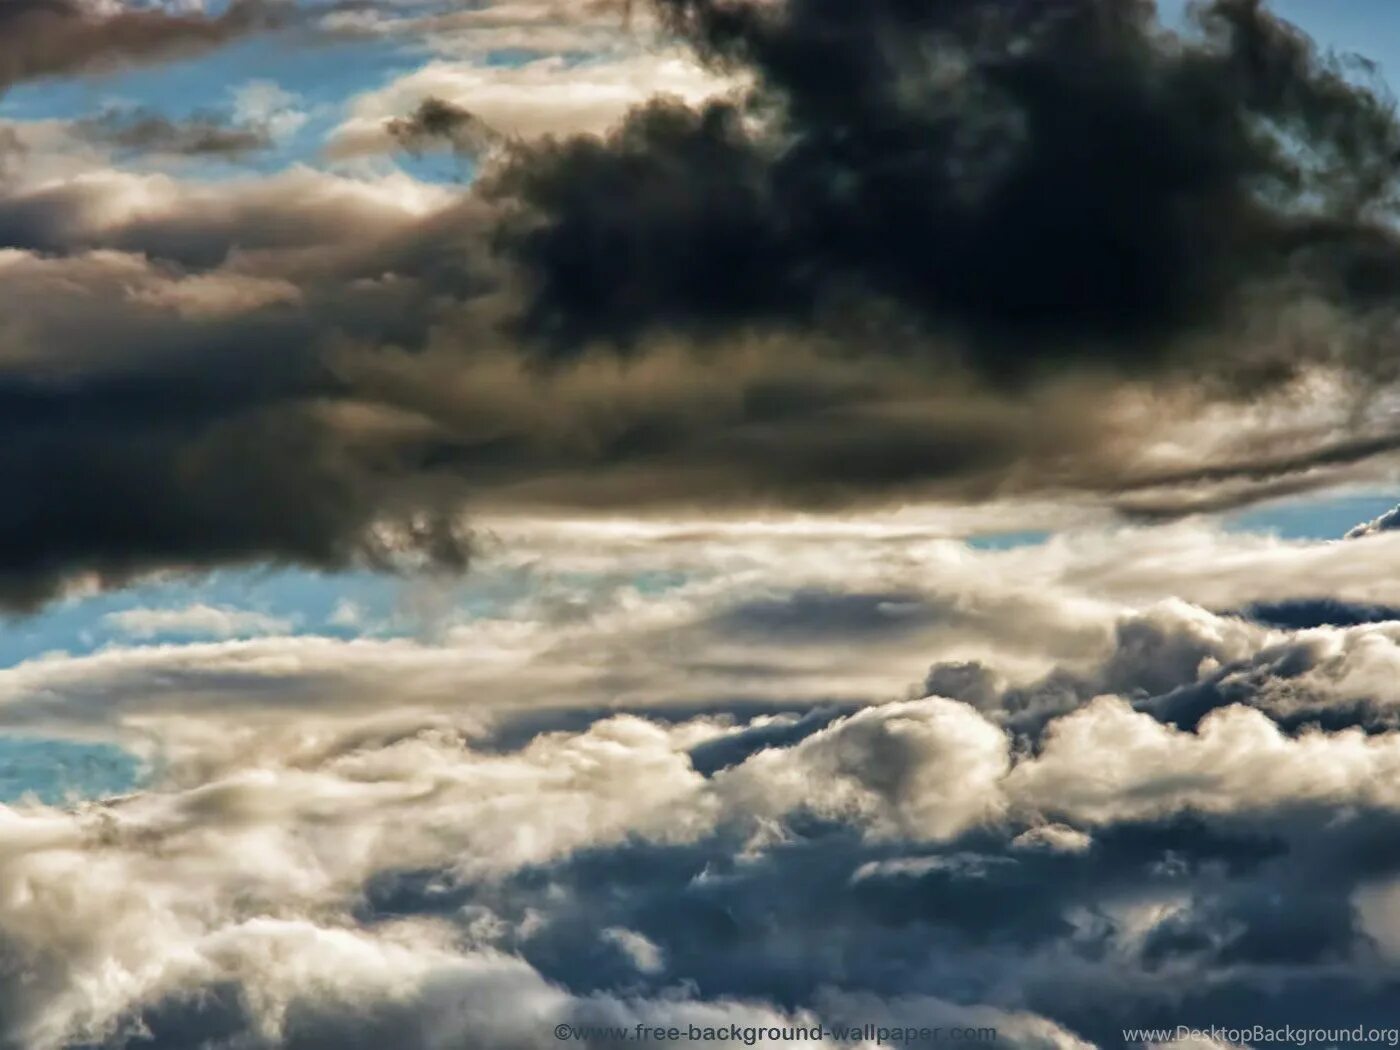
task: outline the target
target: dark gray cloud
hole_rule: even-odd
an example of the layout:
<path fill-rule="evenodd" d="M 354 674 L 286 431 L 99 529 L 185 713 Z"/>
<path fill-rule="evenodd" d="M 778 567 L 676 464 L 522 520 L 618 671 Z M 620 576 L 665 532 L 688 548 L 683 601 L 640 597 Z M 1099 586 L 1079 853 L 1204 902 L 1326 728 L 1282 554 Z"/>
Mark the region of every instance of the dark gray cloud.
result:
<path fill-rule="evenodd" d="M 715 617 L 712 625 L 717 631 L 758 640 L 769 638 L 800 644 L 821 644 L 832 637 L 876 639 L 918 630 L 950 617 L 951 610 L 941 608 L 921 594 L 896 592 L 867 594 L 805 590 L 768 599 L 758 599 L 727 610 Z"/>
<path fill-rule="evenodd" d="M 122 153 L 236 159 L 268 149 L 273 145 L 268 128 L 250 124 L 239 124 L 226 115 L 215 113 L 196 113 L 184 118 L 173 118 L 149 109 L 111 110 L 99 116 L 75 122 L 73 129 L 79 137 Z"/>
<path fill-rule="evenodd" d="M 386 565 L 400 554 L 459 567 L 464 558 L 463 531 L 451 522 L 462 492 L 444 490 L 421 465 L 435 441 L 431 425 L 356 391 L 327 358 L 328 345 L 344 330 L 382 343 L 418 338 L 433 316 L 427 301 L 432 266 L 421 267 L 418 281 L 374 283 L 403 251 L 397 239 L 412 225 L 399 210 L 367 200 L 323 200 L 319 181 L 267 189 L 265 196 L 195 199 L 123 225 L 84 229 L 85 210 L 107 202 L 78 188 L 15 194 L 0 203 L 0 238 L 27 249 L 9 261 L 1 297 L 16 323 L 0 339 L 0 403 L 5 404 L 0 482 L 28 495 L 0 508 L 0 604 L 27 609 L 45 601 L 75 577 L 95 577 L 112 586 L 159 567 L 200 570 L 226 564 L 291 563 L 331 569 L 364 562 Z M 239 269 L 224 265 L 234 253 L 277 256 L 295 267 Z M 368 279 L 359 295 L 350 289 L 362 274 Z"/>
<path fill-rule="evenodd" d="M 1248 605 L 1240 612 L 1247 618 L 1269 626 L 1291 629 L 1302 629 L 1326 626 L 1355 626 L 1364 624 L 1400 620 L 1400 608 L 1343 601 L 1329 598 L 1303 599 L 1272 602 L 1259 602 Z"/>
<path fill-rule="evenodd" d="M 1250 384 L 1297 361 L 1250 359 L 1258 346 L 1212 351 L 1220 360 L 1188 354 L 1191 334 L 1230 330 L 1259 298 L 1313 296 L 1364 316 L 1389 307 L 1397 245 L 1379 216 L 1393 190 L 1400 134 L 1387 97 L 1252 0 L 1221 0 L 1197 8 L 1198 34 L 1183 39 L 1162 29 L 1151 3 L 1091 0 L 1045 5 L 966 0 L 938 5 L 897 0 L 868 3 L 655 0 L 663 17 L 714 64 L 757 79 L 747 103 L 714 102 L 698 110 L 662 100 L 640 109 L 610 136 L 524 145 L 494 180 L 493 191 L 521 207 L 503 241 L 535 281 L 525 328 L 564 350 L 597 337 L 626 342 L 656 328 L 725 336 L 746 325 L 829 327 L 841 316 L 884 343 L 915 324 L 997 379 L 1095 361 L 1134 371 L 1164 364 L 1247 373 Z"/>
<path fill-rule="evenodd" d="M 0 481 L 34 494 L 0 515 L 0 589 L 7 604 L 32 608 L 68 578 L 94 572 L 114 583 L 142 570 L 270 561 L 335 568 L 370 543 L 379 518 L 442 517 L 468 501 L 509 506 L 626 507 L 724 503 L 827 504 L 924 485 L 964 494 L 1030 455 L 1054 457 L 1083 444 L 1084 414 L 1066 403 L 1028 421 L 1017 404 L 964 393 L 929 394 L 927 407 L 890 404 L 909 395 L 909 377 L 899 369 L 856 370 L 791 343 L 759 356 L 736 351 L 732 367 L 684 350 L 660 350 L 645 369 L 622 371 L 604 357 L 542 371 L 499 328 L 512 311 L 510 280 L 487 256 L 489 217 L 472 196 L 420 217 L 331 178 L 296 173 L 231 193 L 192 191 L 112 219 L 124 189 L 95 182 L 18 189 L 0 197 L 0 245 L 14 249 L 0 293 L 24 319 L 0 337 L 0 392 L 11 405 Z"/>
<path fill-rule="evenodd" d="M 0 345 L 0 386 L 9 404 L 0 485 L 38 493 L 0 518 L 0 602 L 29 608 L 84 573 L 116 581 L 148 569 L 266 561 L 338 567 L 376 548 L 379 522 L 443 521 L 462 508 L 834 507 L 853 502 L 1087 492 L 1136 513 L 1167 517 L 1311 486 L 1397 446 L 1392 435 L 1339 437 L 1330 416 L 1274 452 L 1263 439 L 1187 459 L 1191 469 L 1143 468 L 1141 450 L 1178 418 L 1123 420 L 1121 374 L 1152 374 L 1194 408 L 1220 395 L 1247 401 L 1316 360 L 1384 371 L 1372 338 L 1388 318 L 1392 244 L 1384 219 L 1399 134 L 1384 95 L 1256 5 L 1229 0 L 1202 8 L 1195 36 L 1172 37 L 1141 4 L 874 3 L 718 4 L 657 0 L 673 27 L 711 62 L 754 80 L 751 96 L 694 109 L 662 99 L 641 107 L 610 135 L 497 145 L 470 112 L 433 99 L 389 128 L 406 149 L 492 150 L 483 184 L 434 209 L 397 207 L 346 181 L 292 173 L 221 193 L 108 179 L 15 184 L 0 195 L 0 246 L 26 254 L 6 271 L 24 319 Z M 10 79 L 161 56 L 261 27 L 267 12 L 241 4 L 214 18 L 144 9 L 89 16 L 76 7 L 12 0 Z M 260 130 L 139 113 L 94 117 L 85 132 L 121 149 L 231 155 L 262 140 Z M 1317 304 L 1329 337 L 1286 339 L 1268 327 L 1288 304 Z M 402 528 L 443 555 L 443 527 Z"/>
<path fill-rule="evenodd" d="M 469 110 L 443 99 L 430 97 L 423 100 L 413 112 L 405 116 L 391 119 L 386 124 L 387 131 L 398 146 L 412 153 L 423 153 L 442 148 L 467 157 L 477 157 L 504 140 L 502 136 Z"/>
<path fill-rule="evenodd" d="M 100 72 L 134 63 L 160 61 L 220 46 L 233 39 L 276 25 L 284 7 L 259 0 L 234 0 L 223 13 L 215 16 L 127 4 L 116 6 L 93 4 L 80 0 L 0 0 L 0 90 L 18 82 L 52 76 Z"/>

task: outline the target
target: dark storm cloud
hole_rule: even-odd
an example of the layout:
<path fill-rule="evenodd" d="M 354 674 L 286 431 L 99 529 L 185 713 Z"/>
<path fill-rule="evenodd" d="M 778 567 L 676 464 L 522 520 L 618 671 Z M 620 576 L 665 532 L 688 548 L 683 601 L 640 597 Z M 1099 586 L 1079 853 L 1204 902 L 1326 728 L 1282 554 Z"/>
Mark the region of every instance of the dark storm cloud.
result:
<path fill-rule="evenodd" d="M 422 153 L 437 149 L 445 149 L 469 157 L 480 155 L 502 141 L 500 134 L 468 110 L 446 100 L 430 97 L 423 100 L 413 112 L 406 116 L 390 119 L 385 126 L 390 136 L 399 147 L 413 153 Z"/>
<path fill-rule="evenodd" d="M 1168 520 L 1187 514 L 1225 511 L 1267 499 L 1299 494 L 1317 487 L 1317 472 L 1330 468 L 1350 466 L 1400 450 L 1400 434 L 1391 432 L 1318 440 L 1303 450 L 1281 455 L 1268 450 L 1256 451 L 1253 455 L 1177 470 L 1107 478 L 1096 484 L 1102 491 L 1114 494 L 1118 509 L 1127 517 L 1145 521 Z M 1387 515 L 1373 522 L 1360 524 L 1347 533 L 1347 539 L 1387 530 Z M 1191 495 L 1193 487 L 1221 485 L 1225 487 L 1216 491 L 1206 487 L 1204 495 Z"/>
<path fill-rule="evenodd" d="M 177 12 L 161 8 L 124 5 L 117 9 L 76 0 L 0 0 L 0 90 L 19 82 L 53 76 L 106 71 L 130 63 L 159 61 L 216 47 L 246 34 L 271 27 L 280 18 L 280 7 L 257 0 L 236 0 L 219 16 Z"/>
<path fill-rule="evenodd" d="M 389 569 L 393 552 L 375 552 L 369 529 L 393 513 L 394 498 L 377 486 L 372 467 L 359 462 L 335 428 L 293 411 L 263 410 L 169 428 L 155 424 L 100 430 L 79 426 L 61 434 L 45 427 L 18 433 L 0 458 L 4 477 L 43 497 L 10 501 L 0 516 L 0 536 L 12 541 L 0 563 L 0 596 L 9 606 L 31 610 L 55 594 L 74 573 L 90 573 L 105 586 L 119 586 L 158 568 L 205 570 L 224 565 L 291 564 L 340 570 L 357 564 Z M 444 512 L 439 520 L 411 525 L 404 544 L 420 550 L 426 543 L 443 567 L 464 559 L 464 541 Z M 427 504 L 404 497 L 405 522 Z M 250 468 L 244 457 L 290 460 Z"/>
<path fill-rule="evenodd" d="M 1313 296 L 1363 314 L 1388 307 L 1400 252 L 1380 218 L 1393 190 L 1400 135 L 1389 101 L 1252 0 L 1220 0 L 1197 9 L 1200 34 L 1187 40 L 1166 33 L 1150 3 L 1094 0 L 1054 3 L 792 0 L 780 6 L 749 0 L 655 0 L 664 18 L 714 64 L 757 80 L 748 103 L 714 102 L 698 110 L 662 100 L 640 109 L 611 135 L 520 146 L 491 188 L 522 208 L 502 241 L 535 279 L 527 327 L 563 349 L 596 337 L 627 342 L 655 328 L 723 335 L 745 325 L 874 325 L 868 337 L 889 343 L 913 323 L 952 341 L 980 369 L 998 376 L 1042 372 L 1078 359 L 1137 369 L 1181 359 L 1186 336 L 1229 329 L 1258 296 Z M 1250 366 L 1247 350 L 1192 364 L 1226 370 Z"/>
<path fill-rule="evenodd" d="M 461 493 L 442 491 L 420 465 L 436 439 L 431 425 L 355 392 L 325 358 L 326 344 L 345 328 L 383 342 L 418 338 L 433 316 L 427 302 L 434 269 L 421 267 L 419 279 L 379 285 L 369 278 L 360 294 L 347 294 L 348 285 L 392 269 L 407 222 L 401 212 L 366 201 L 321 199 L 320 187 L 287 184 L 258 197 L 176 203 L 120 228 L 83 229 L 81 189 L 47 191 L 0 202 L 0 228 L 10 240 L 61 254 L 19 253 L 7 261 L 0 299 L 13 322 L 0 339 L 0 401 L 4 418 L 0 482 L 13 496 L 0 503 L 0 605 L 30 610 L 85 574 L 112 586 L 159 568 L 203 570 L 226 564 L 298 564 L 330 569 L 366 563 L 385 568 L 405 557 L 458 568 L 465 557 L 464 530 L 451 522 Z M 278 256 L 290 269 L 248 273 L 223 267 L 232 253 Z M 49 219 L 66 216 L 67 230 Z"/>
<path fill-rule="evenodd" d="M 235 159 L 270 148 L 273 140 L 267 128 L 255 125 L 241 125 L 218 113 L 197 113 L 182 119 L 172 118 L 149 109 L 111 110 L 98 117 L 84 119 L 74 123 L 74 131 L 79 137 L 122 153 L 147 154 Z"/>
<path fill-rule="evenodd" d="M 6 264 L 16 324 L 0 352 L 10 402 L 0 487 L 33 494 L 0 514 L 0 601 L 32 606 L 73 576 L 263 560 L 338 566 L 368 547 L 379 519 L 437 521 L 468 504 L 498 508 L 830 507 L 865 501 L 1084 492 L 1162 517 L 1308 485 L 1396 447 L 1393 436 L 1293 440 L 1288 454 L 1200 455 L 1191 469 L 1139 469 L 1155 420 L 1124 426 L 1117 371 L 1179 366 L 1166 382 L 1196 398 L 1249 397 L 1328 353 L 1378 373 L 1373 334 L 1384 329 L 1396 255 L 1384 222 L 1400 134 L 1385 98 L 1256 5 L 1230 0 L 1203 7 L 1190 40 L 1168 34 L 1145 4 L 791 0 L 787 5 L 657 0 L 659 11 L 707 60 L 753 82 L 751 96 L 697 107 L 653 99 L 609 135 L 499 144 L 470 112 L 434 98 L 387 128 L 406 150 L 489 151 L 483 185 L 435 207 L 376 204 L 358 184 L 294 172 L 213 194 L 152 179 L 17 182 L 0 197 L 0 246 L 27 254 Z M 146 9 L 94 15 L 56 0 L 9 0 L 0 80 L 79 71 L 210 45 L 266 24 L 265 11 L 244 4 L 214 18 Z M 197 117 L 187 125 L 140 112 L 89 120 L 85 132 L 121 149 L 235 156 L 261 133 Z M 1337 340 L 1254 338 L 1283 303 L 1318 302 Z M 440 555 L 452 547 L 407 529 Z"/>
<path fill-rule="evenodd" d="M 51 391 L 0 386 L 0 403 L 7 409 L 7 440 L 0 458 L 0 478 L 18 494 L 0 507 L 0 599 L 13 607 L 32 608 L 53 595 L 74 573 L 90 573 L 112 586 L 157 568 L 208 569 L 224 564 L 294 563 L 330 569 L 368 562 L 385 569 L 393 562 L 393 546 L 377 547 L 370 527 L 398 515 L 405 549 L 427 550 L 445 566 L 463 558 L 463 538 L 448 521 L 445 506 L 436 517 L 430 492 L 416 494 L 391 479 L 409 471 L 394 460 L 393 439 L 366 449 L 353 430 L 319 409 L 313 392 L 323 382 L 311 376 L 262 377 L 256 389 L 244 385 L 238 362 L 229 360 L 226 371 L 202 373 L 203 391 L 178 384 L 177 377 L 118 379 L 77 390 L 59 383 Z M 266 339 L 277 333 L 252 327 L 240 333 L 248 339 Z M 404 439 L 400 458 L 413 456 L 412 439 Z"/>

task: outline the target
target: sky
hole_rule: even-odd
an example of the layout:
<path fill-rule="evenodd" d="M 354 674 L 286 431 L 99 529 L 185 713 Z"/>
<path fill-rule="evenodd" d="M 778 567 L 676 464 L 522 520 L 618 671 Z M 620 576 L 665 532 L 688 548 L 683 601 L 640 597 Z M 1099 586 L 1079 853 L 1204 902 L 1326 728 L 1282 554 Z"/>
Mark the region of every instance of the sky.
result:
<path fill-rule="evenodd" d="M 1400 377 L 1393 345 L 1400 323 L 1400 10 L 1379 0 L 1084 0 L 1014 5 L 1001 0 L 366 0 L 0 0 L 0 1050 L 532 1050 L 553 1046 L 907 1047 L 964 1043 L 1041 1050 L 1189 1044 L 1188 1050 L 1304 1045 L 1400 1042 Z"/>

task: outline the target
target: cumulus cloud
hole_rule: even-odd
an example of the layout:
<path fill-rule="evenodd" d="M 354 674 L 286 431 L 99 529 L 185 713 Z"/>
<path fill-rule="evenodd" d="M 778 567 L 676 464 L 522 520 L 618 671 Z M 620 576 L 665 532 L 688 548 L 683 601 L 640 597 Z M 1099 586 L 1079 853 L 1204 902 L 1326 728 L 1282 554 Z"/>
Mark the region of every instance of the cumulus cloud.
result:
<path fill-rule="evenodd" d="M 1293 804 L 1345 805 L 1356 804 L 1395 807 L 1387 786 L 1393 779 L 1395 737 L 1369 738 L 1358 729 L 1335 734 L 1305 733 L 1291 740 L 1263 713 L 1231 707 L 1212 713 L 1188 736 L 1113 698 L 1099 698 L 1050 726 L 1036 761 L 1020 766 L 1009 780 L 1010 791 L 1026 800 L 1041 798 L 1052 813 L 1070 814 L 1086 823 L 1154 818 L 1166 811 L 1188 809 L 1209 812 L 1234 812 Z M 1085 775 L 1086 769 L 1095 770 L 1091 781 Z"/>
<path fill-rule="evenodd" d="M 0 1034 L 19 1046 L 355 1045 L 533 1047 L 557 1024 L 984 1026 L 1017 1047 L 1116 1046 L 1123 1027 L 1207 1025 L 1245 1016 L 1331 1027 L 1389 1008 L 1393 987 L 1396 779 L 1399 635 L 1393 622 L 1274 627 L 1163 595 L 1204 587 L 1241 609 L 1254 587 L 1291 576 L 1256 566 L 1298 564 L 1293 586 L 1313 595 L 1384 587 L 1392 537 L 1375 537 L 1371 558 L 1308 564 L 1358 549 L 1351 543 L 1290 544 L 1219 532 L 1126 529 L 1011 551 L 980 551 L 898 514 L 888 519 L 646 523 L 534 522 L 490 546 L 478 571 L 539 574 L 498 612 L 450 623 L 435 641 L 274 638 L 51 655 L 0 671 L 0 711 L 10 729 L 113 740 L 144 758 L 150 780 L 131 796 L 60 809 L 28 803 L 0 809 L 0 953 L 24 965 L 0 969 Z M 918 696 L 915 668 L 942 657 L 962 669 L 938 678 L 952 695 Z M 939 616 L 891 628 L 880 608 L 897 596 L 900 607 L 938 605 Z M 785 579 L 799 616 L 776 598 Z"/>
<path fill-rule="evenodd" d="M 741 810 L 777 816 L 804 809 L 822 817 L 850 820 L 877 834 L 916 840 L 952 838 L 978 823 L 994 819 L 1001 805 L 996 785 L 1010 767 L 1006 736 L 965 706 L 932 699 L 901 705 L 883 705 L 844 719 L 788 749 L 766 749 L 718 778 L 721 793 L 737 795 Z"/>
<path fill-rule="evenodd" d="M 400 1034 L 416 1047 L 473 1031 L 479 1046 L 528 1045 L 542 1022 L 678 1017 L 722 1023 L 985 1024 L 1016 1045 L 1079 1045 L 1074 1031 L 1102 1039 L 1133 1010 L 1196 1019 L 1213 1009 L 1209 993 L 1182 998 L 1207 973 L 1242 997 L 1272 995 L 1229 959 L 1277 920 L 1249 907 L 1275 893 L 1302 905 L 1277 858 L 1319 834 L 1334 846 L 1311 854 L 1328 901 L 1358 901 L 1358 925 L 1333 934 L 1347 965 L 1366 968 L 1371 937 L 1386 942 L 1384 898 L 1350 861 L 1357 823 L 1298 819 L 1296 806 L 1327 814 L 1353 807 L 1383 821 L 1398 808 L 1375 764 L 1395 761 L 1395 736 L 1309 733 L 1290 741 L 1262 713 L 1233 708 L 1191 733 L 1165 727 L 1119 700 L 1101 699 L 1053 724 L 1040 754 L 1012 756 L 1010 736 L 968 706 L 932 698 L 863 710 L 796 744 L 778 743 L 709 779 L 691 769 L 690 750 L 735 730 L 713 717 L 666 724 L 632 716 L 603 717 L 582 730 L 547 732 L 505 753 L 479 746 L 480 728 L 423 717 L 308 723 L 220 773 L 184 765 L 140 796 L 65 813 L 41 808 L 6 811 L 0 885 L 45 885 L 0 907 L 7 950 L 26 954 L 33 980 L 7 990 L 6 1033 L 30 1046 L 57 1046 L 78 1038 L 121 1046 L 143 1033 L 175 1043 L 219 1031 L 288 1046 L 337 1033 L 348 1008 L 371 1034 L 416 1017 Z M 931 997 L 940 965 L 965 974 L 957 1002 Z M 1305 955 L 1291 964 L 1297 982 L 1322 981 L 1335 963 Z M 777 980 L 803 1005 L 793 1014 L 762 1001 Z M 794 970 L 793 946 L 816 935 L 823 946 Z M 1189 939 L 1193 922 L 1222 930 L 1216 944 Z M 669 980 L 696 981 L 703 999 L 665 991 Z M 1334 1017 L 1316 996 L 1306 1017 Z M 1162 958 L 1181 976 L 1162 984 Z"/>
<path fill-rule="evenodd" d="M 954 343 L 980 368 L 1035 372 L 1077 359 L 1123 364 L 1175 358 L 1195 325 L 1229 326 L 1251 297 L 1282 290 L 1365 312 L 1382 302 L 1359 283 L 1366 268 L 1394 250 L 1383 230 L 1357 218 L 1384 199 L 1398 133 L 1384 101 L 1256 3 L 1227 1 L 1199 8 L 1200 37 L 1174 39 L 1160 28 L 1151 5 L 1084 2 L 1066 8 L 965 2 L 936 9 L 843 7 L 796 0 L 776 12 L 766 3 L 657 0 L 663 18 L 717 68 L 749 71 L 757 82 L 747 110 L 726 102 L 696 108 L 661 101 L 640 109 L 611 136 L 528 148 L 496 178 L 495 192 L 520 199 L 527 215 L 511 243 L 535 279 L 528 324 L 565 347 L 596 336 L 627 340 L 655 326 L 723 332 L 743 323 L 830 324 L 837 304 L 873 325 L 886 308 Z M 1292 362 L 1249 359 L 1250 345 L 1231 364 L 1257 372 Z M 1264 129 L 1305 142 L 1292 151 Z"/>

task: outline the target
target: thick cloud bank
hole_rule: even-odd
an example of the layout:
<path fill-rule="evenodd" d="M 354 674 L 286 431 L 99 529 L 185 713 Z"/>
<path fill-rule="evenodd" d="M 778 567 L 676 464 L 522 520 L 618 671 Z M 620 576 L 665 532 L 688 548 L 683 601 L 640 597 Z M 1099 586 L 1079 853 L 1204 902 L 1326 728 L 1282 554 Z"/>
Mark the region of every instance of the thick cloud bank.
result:
<path fill-rule="evenodd" d="M 500 177 L 498 189 L 531 205 L 533 221 L 511 242 L 537 278 L 531 320 L 570 345 L 591 334 L 627 338 L 657 324 L 732 332 L 735 325 L 768 320 L 819 329 L 844 313 L 872 325 L 894 310 L 889 340 L 907 320 L 919 321 L 994 374 L 1052 369 L 1081 354 L 1139 369 L 1178 355 L 1189 331 L 1239 325 L 1255 300 L 1305 295 L 1361 313 L 1389 298 L 1396 246 L 1378 219 L 1392 191 L 1399 134 L 1385 96 L 1374 94 L 1253 0 L 1227 0 L 1199 7 L 1200 36 L 1187 42 L 1161 28 L 1152 3 L 1087 0 L 1061 4 L 899 0 L 854 4 L 824 0 L 656 0 L 664 16 L 712 63 L 753 73 L 757 86 L 743 109 L 723 102 L 699 110 L 664 102 L 641 109 L 603 142 L 581 139 L 525 151 Z"/>
<path fill-rule="evenodd" d="M 471 47 L 560 48 L 512 67 L 443 58 L 355 101 L 315 166 L 208 180 L 186 166 L 260 157 L 307 114 L 264 107 L 182 114 L 121 107 L 68 122 L 13 120 L 0 129 L 0 488 L 26 497 L 0 503 L 0 603 L 28 610 L 74 588 L 117 584 L 152 571 L 243 564 L 462 566 L 471 552 L 465 520 L 485 511 L 830 506 L 1070 493 L 1152 519 L 1232 505 L 1380 471 L 1398 445 L 1386 401 L 1396 248 L 1389 215 L 1400 135 L 1383 88 L 1256 4 L 1229 0 L 1200 7 L 1194 28 L 1168 29 L 1145 3 L 657 2 L 633 39 L 616 13 L 498 4 L 440 16 L 306 9 L 282 44 L 384 32 Z M 0 81 L 13 82 L 178 57 L 281 25 L 293 14 L 240 3 L 206 12 L 161 5 L 6 2 L 0 9 Z M 425 184 L 383 158 L 392 153 L 455 152 L 471 185 Z"/>
<path fill-rule="evenodd" d="M 121 0 L 109 4 L 87 0 L 5 0 L 0 6 L 0 90 L 19 82 L 68 74 L 98 72 L 126 64 L 166 60 L 214 48 L 243 36 L 277 23 L 280 7 L 257 0 L 234 0 L 220 15 L 206 16 L 195 7 L 136 4 Z"/>
<path fill-rule="evenodd" d="M 433 642 L 262 636 L 273 624 L 247 625 L 244 641 L 106 648 L 86 657 L 53 656 L 0 671 L 7 724 L 52 738 L 94 735 L 145 757 L 145 785 L 131 796 L 58 808 L 27 802 L 0 811 L 0 1045 L 35 1050 L 63 1047 L 534 1047 L 551 1045 L 554 1027 L 993 1027 L 1000 1046 L 1120 1046 L 1124 1027 L 1387 1026 L 1400 973 L 1400 857 L 1393 844 L 1400 817 L 1400 621 L 1362 616 L 1349 626 L 1269 627 L 1250 616 L 1206 611 L 1331 593 L 1333 605 L 1374 601 L 1400 548 L 1384 535 L 1360 563 L 1353 544 L 1289 544 L 1196 531 L 1119 532 L 1014 551 L 978 553 L 904 525 L 895 544 L 880 543 L 881 522 L 807 523 L 770 530 L 678 527 L 672 536 L 556 524 L 511 536 L 478 570 L 541 573 L 518 605 L 443 625 Z M 672 572 L 673 587 L 640 589 L 628 580 Z M 796 1036 L 767 1045 L 870 1045 Z"/>

